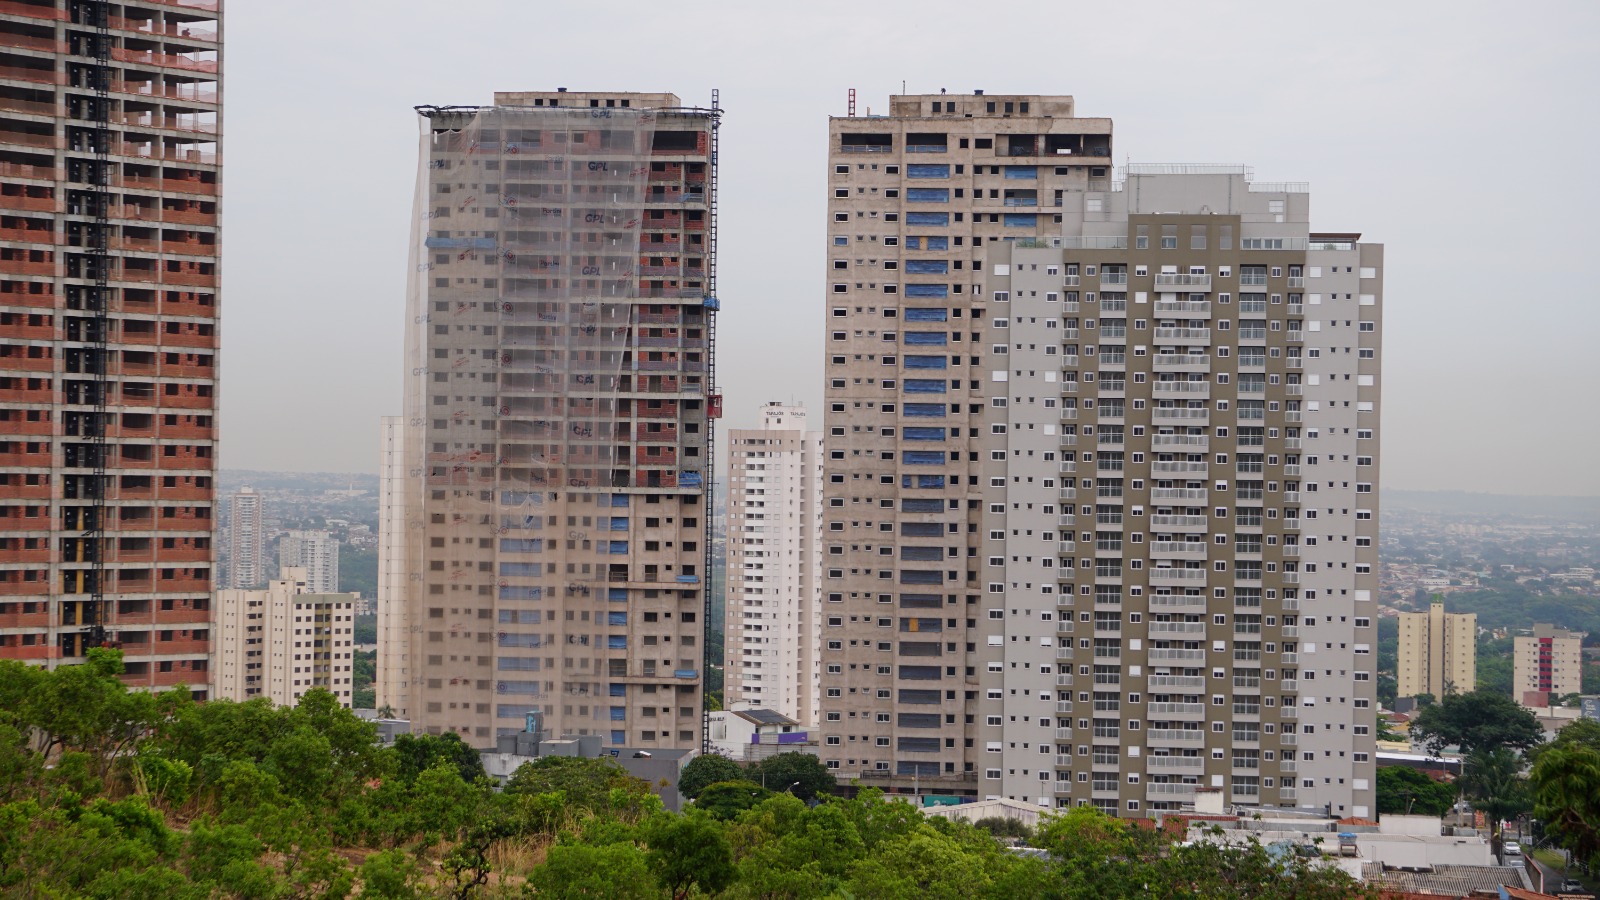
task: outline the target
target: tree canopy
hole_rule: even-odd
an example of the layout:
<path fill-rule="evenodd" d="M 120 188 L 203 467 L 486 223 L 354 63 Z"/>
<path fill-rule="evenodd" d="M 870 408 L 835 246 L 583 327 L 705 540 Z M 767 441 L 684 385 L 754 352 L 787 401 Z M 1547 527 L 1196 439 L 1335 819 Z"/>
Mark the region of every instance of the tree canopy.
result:
<path fill-rule="evenodd" d="M 696 757 L 683 767 L 680 773 L 679 782 L 679 793 L 689 799 L 695 799 L 705 787 L 720 782 L 738 780 L 745 777 L 744 768 L 729 758 L 713 753 L 708 753 Z"/>
<path fill-rule="evenodd" d="M 1379 814 L 1408 814 L 1442 816 L 1450 811 L 1456 801 L 1457 789 L 1453 784 L 1438 782 L 1421 771 L 1402 765 L 1378 767 L 1376 777 L 1377 806 Z"/>
<path fill-rule="evenodd" d="M 374 730 L 324 691 L 312 691 L 293 709 L 259 701 L 193 703 L 184 687 L 159 694 L 131 692 L 122 685 L 120 654 L 94 650 L 85 664 L 46 671 L 0 661 L 0 895 L 205 900 L 213 898 L 370 898 L 374 900 L 529 898 L 727 898 L 1056 898 L 1349 897 L 1357 888 L 1342 872 L 1275 858 L 1257 845 L 1228 849 L 1079 809 L 1043 819 L 1036 858 L 1011 853 L 986 829 L 934 817 L 868 789 L 849 799 L 831 796 L 832 779 L 815 759 L 785 753 L 739 773 L 747 780 L 705 785 L 687 814 L 666 812 L 649 785 L 607 760 L 548 758 L 528 762 L 497 791 L 453 736 L 414 736 L 382 748 Z"/>
<path fill-rule="evenodd" d="M 1552 742 L 1536 751 L 1529 778 L 1534 806 L 1533 815 L 1545 823 L 1546 832 L 1556 845 L 1571 852 L 1576 860 L 1592 865 L 1600 865 L 1600 723 L 1581 719 L 1564 727 Z"/>
<path fill-rule="evenodd" d="M 1477 691 L 1447 695 L 1437 703 L 1423 707 L 1411 723 L 1410 735 L 1436 756 L 1450 745 L 1458 746 L 1464 755 L 1482 749 L 1529 750 L 1543 741 L 1543 731 L 1534 715 L 1514 702 L 1510 697 L 1489 691 Z"/>

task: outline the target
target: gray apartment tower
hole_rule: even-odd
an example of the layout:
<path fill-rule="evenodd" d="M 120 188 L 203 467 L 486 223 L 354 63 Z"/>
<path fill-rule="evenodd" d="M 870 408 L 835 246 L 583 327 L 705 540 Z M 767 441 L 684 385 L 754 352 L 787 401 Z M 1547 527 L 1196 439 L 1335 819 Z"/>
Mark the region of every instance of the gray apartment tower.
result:
<path fill-rule="evenodd" d="M 1017 799 L 1043 806 L 1091 805 L 1128 817 L 1186 808 L 1199 790 L 1220 790 L 1235 805 L 1309 807 L 1358 816 L 1373 814 L 1378 355 L 1382 249 L 1351 234 L 1312 233 L 1305 185 L 1255 183 L 1245 167 L 1132 167 L 1112 177 L 1107 120 L 1074 118 L 1070 97 L 921 95 L 892 98 L 890 117 L 832 120 L 827 373 L 822 754 L 833 769 L 892 789 Z"/>
<path fill-rule="evenodd" d="M 403 482 L 386 500 L 385 521 L 404 522 L 404 542 L 385 542 L 383 613 L 404 618 L 383 627 L 406 634 L 406 660 L 387 659 L 383 677 L 407 682 L 380 691 L 403 702 L 415 729 L 456 732 L 475 747 L 493 746 L 497 735 L 524 730 L 531 719 L 555 734 L 599 735 L 618 746 L 700 747 L 710 533 L 712 429 L 720 401 L 714 389 L 716 109 L 687 108 L 672 94 L 555 92 L 497 93 L 492 107 L 421 107 L 421 143 L 413 235 L 404 430 L 398 455 L 386 450 L 386 473 Z"/>

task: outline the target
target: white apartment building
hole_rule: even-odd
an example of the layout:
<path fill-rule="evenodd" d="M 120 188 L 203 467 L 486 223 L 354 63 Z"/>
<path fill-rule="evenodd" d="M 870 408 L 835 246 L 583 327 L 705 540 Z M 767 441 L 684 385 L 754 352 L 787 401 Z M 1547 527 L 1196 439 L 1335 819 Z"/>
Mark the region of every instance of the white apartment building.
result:
<path fill-rule="evenodd" d="M 761 429 L 737 429 L 730 431 L 726 594 L 725 707 L 730 710 L 769 709 L 809 727 L 817 723 L 820 625 L 823 442 L 820 431 L 809 431 L 804 408 L 770 401 L 763 409 Z"/>
<path fill-rule="evenodd" d="M 310 590 L 305 569 L 287 568 L 263 590 L 224 590 L 217 593 L 215 667 L 217 674 L 216 696 L 242 702 L 264 696 L 281 705 L 295 705 L 307 691 L 320 686 L 334 693 L 347 708 L 352 700 L 354 594 L 321 593 Z"/>
<path fill-rule="evenodd" d="M 983 753 L 982 793 L 1054 806 L 1092 804 L 1117 815 L 1140 816 L 1184 809 L 1201 789 L 1222 789 L 1231 804 L 1326 809 L 1336 815 L 1371 816 L 1374 809 L 1378 365 L 1382 246 L 1359 243 L 1359 234 L 1311 232 L 1307 187 L 1253 182 L 1248 168 L 1228 166 L 1131 166 L 1123 183 L 1066 198 L 1059 239 L 1011 243 L 1008 255 L 992 254 L 984 322 L 990 387 L 983 524 L 982 705 L 978 737 Z"/>
<path fill-rule="evenodd" d="M 380 710 L 386 707 L 398 718 L 407 719 L 410 702 L 409 674 L 410 630 L 408 626 L 405 559 L 406 523 L 404 493 L 407 488 L 407 465 L 404 453 L 405 424 L 401 416 L 386 416 L 381 419 L 379 466 L 379 563 L 377 593 L 377 656 L 375 694 L 377 706 Z"/>
<path fill-rule="evenodd" d="M 301 568 L 305 570 L 308 584 L 313 593 L 336 593 L 339 586 L 339 541 L 325 530 L 291 530 L 280 536 L 278 549 L 280 568 Z"/>
<path fill-rule="evenodd" d="M 267 581 L 265 562 L 264 498 L 250 486 L 245 486 L 229 497 L 229 566 L 227 582 L 228 587 L 236 589 L 256 588 Z"/>

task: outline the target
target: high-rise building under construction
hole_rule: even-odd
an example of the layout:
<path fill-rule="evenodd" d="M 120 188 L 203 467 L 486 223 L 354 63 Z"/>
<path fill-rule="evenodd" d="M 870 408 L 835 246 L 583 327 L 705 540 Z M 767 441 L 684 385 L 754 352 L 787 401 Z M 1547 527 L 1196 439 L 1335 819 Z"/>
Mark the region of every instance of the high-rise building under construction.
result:
<path fill-rule="evenodd" d="M 896 789 L 1015 799 L 1043 806 L 1091 805 L 1132 817 L 1187 808 L 1203 790 L 1241 806 L 1312 807 L 1339 815 L 1371 816 L 1374 802 L 1378 390 L 1383 250 L 1352 234 L 1311 232 L 1306 186 L 1256 182 L 1244 166 L 1133 166 L 1111 177 L 1108 121 L 1074 119 L 1070 98 L 924 95 L 892 98 L 890 117 L 832 120 L 828 322 L 822 753 L 830 768 Z"/>
<path fill-rule="evenodd" d="M 492 107 L 424 107 L 412 250 L 406 406 L 398 460 L 387 450 L 386 471 L 402 482 L 384 519 L 406 527 L 399 565 L 387 561 L 382 613 L 406 617 L 381 628 L 406 634 L 407 653 L 388 655 L 383 696 L 403 697 L 416 730 L 453 731 L 475 746 L 491 746 L 498 734 L 536 727 L 557 734 L 598 734 L 617 746 L 697 747 L 701 744 L 713 427 L 720 402 L 714 387 L 717 109 L 686 107 L 671 94 L 567 92 L 496 93 Z"/>
<path fill-rule="evenodd" d="M 220 178 L 220 0 L 11 0 L 0 9 L 0 346 L 0 656 L 52 665 L 79 661 L 96 645 L 123 649 L 127 683 L 140 688 L 184 684 L 206 697 L 212 577 Z"/>

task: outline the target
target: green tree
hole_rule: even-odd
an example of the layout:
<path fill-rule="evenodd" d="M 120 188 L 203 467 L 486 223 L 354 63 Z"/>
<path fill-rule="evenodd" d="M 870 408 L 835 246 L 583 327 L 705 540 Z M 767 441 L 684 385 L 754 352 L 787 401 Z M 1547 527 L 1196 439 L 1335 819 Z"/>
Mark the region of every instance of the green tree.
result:
<path fill-rule="evenodd" d="M 528 884 L 536 897 L 556 900 L 652 900 L 659 897 L 661 890 L 648 864 L 646 854 L 630 841 L 596 846 L 576 843 L 555 845 L 549 849 L 545 862 L 528 875 Z"/>
<path fill-rule="evenodd" d="M 1530 774 L 1535 816 L 1545 823 L 1546 832 L 1557 845 L 1571 852 L 1576 860 L 1592 865 L 1600 864 L 1600 723 L 1581 721 L 1566 726 L 1550 744 L 1538 750 Z"/>
<path fill-rule="evenodd" d="M 731 884 L 736 875 L 731 847 L 721 823 L 709 816 L 692 812 L 683 816 L 659 816 L 646 825 L 645 836 L 649 849 L 647 857 L 650 868 L 660 883 L 668 889 L 675 900 L 685 900 L 696 887 L 702 893 L 715 894 Z"/>
<path fill-rule="evenodd" d="M 440 735 L 422 734 L 399 734 L 394 741 L 393 751 L 398 762 L 397 774 L 403 783 L 410 784 L 423 772 L 431 768 L 442 760 L 454 767 L 463 781 L 469 783 L 486 776 L 480 753 L 468 745 L 454 732 L 446 732 Z"/>
<path fill-rule="evenodd" d="M 1409 814 L 1442 816 L 1453 807 L 1457 794 L 1456 786 L 1435 781 L 1424 773 L 1406 766 L 1379 766 L 1376 777 L 1377 806 L 1380 814 Z"/>
<path fill-rule="evenodd" d="M 703 788 L 714 783 L 739 780 L 746 777 L 744 770 L 739 764 L 728 758 L 714 753 L 700 754 L 686 764 L 680 774 L 678 787 L 680 792 L 685 798 L 695 799 Z"/>
<path fill-rule="evenodd" d="M 774 791 L 791 793 L 801 800 L 812 800 L 823 794 L 833 792 L 837 781 L 818 757 L 798 752 L 786 752 L 769 757 L 759 761 L 749 769 L 747 777 Z"/>
<path fill-rule="evenodd" d="M 372 709 L 376 706 L 374 682 L 376 675 L 376 651 L 358 650 L 352 654 L 352 696 L 351 707 L 357 709 Z"/>
<path fill-rule="evenodd" d="M 1476 690 L 1508 696 L 1512 695 L 1514 679 L 1513 660 L 1511 655 L 1487 655 L 1480 649 L 1476 659 Z"/>
<path fill-rule="evenodd" d="M 1490 823 L 1492 848 L 1497 855 L 1500 851 L 1503 841 L 1503 823 L 1531 810 L 1533 805 L 1527 780 L 1522 773 L 1522 761 L 1509 749 L 1499 747 L 1492 749 L 1476 749 L 1465 758 L 1463 769 L 1463 792 L 1475 808 L 1483 812 Z"/>
<path fill-rule="evenodd" d="M 1410 730 L 1413 739 L 1426 746 L 1431 755 L 1437 755 L 1447 746 L 1458 745 L 1465 755 L 1481 749 L 1499 748 L 1526 750 L 1538 745 L 1543 739 L 1543 731 L 1532 713 L 1518 705 L 1508 696 L 1485 691 L 1474 691 L 1470 693 L 1448 695 L 1440 702 L 1422 709 L 1413 721 Z"/>
<path fill-rule="evenodd" d="M 742 811 L 755 807 L 775 793 L 750 781 L 742 779 L 715 783 L 702 788 L 694 802 L 694 807 L 722 820 L 732 820 Z"/>
<path fill-rule="evenodd" d="M 542 757 L 521 765 L 506 783 L 504 791 L 509 796 L 546 794 L 560 792 L 566 807 L 591 811 L 600 811 L 612 808 L 618 799 L 612 793 L 617 790 L 626 803 L 638 804 L 643 796 L 653 796 L 650 784 L 630 775 L 611 759 L 588 759 L 573 757 Z"/>
<path fill-rule="evenodd" d="M 409 855 L 399 850 L 389 850 L 373 854 L 364 861 L 360 869 L 361 897 L 376 900 L 423 900 L 422 872 L 416 861 Z"/>

